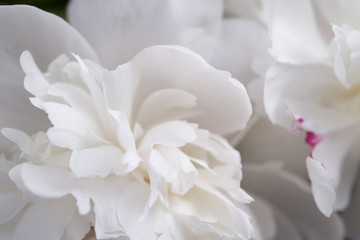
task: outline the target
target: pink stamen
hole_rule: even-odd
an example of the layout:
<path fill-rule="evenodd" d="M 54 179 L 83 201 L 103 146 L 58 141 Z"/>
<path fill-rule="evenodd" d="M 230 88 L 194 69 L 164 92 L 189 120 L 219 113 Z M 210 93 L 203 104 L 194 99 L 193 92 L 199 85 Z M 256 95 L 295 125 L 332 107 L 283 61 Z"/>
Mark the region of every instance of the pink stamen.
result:
<path fill-rule="evenodd" d="M 322 136 L 319 135 L 313 132 L 307 131 L 306 134 L 307 134 L 305 140 L 305 142 L 313 148 L 315 148 L 316 145 L 322 140 Z"/>

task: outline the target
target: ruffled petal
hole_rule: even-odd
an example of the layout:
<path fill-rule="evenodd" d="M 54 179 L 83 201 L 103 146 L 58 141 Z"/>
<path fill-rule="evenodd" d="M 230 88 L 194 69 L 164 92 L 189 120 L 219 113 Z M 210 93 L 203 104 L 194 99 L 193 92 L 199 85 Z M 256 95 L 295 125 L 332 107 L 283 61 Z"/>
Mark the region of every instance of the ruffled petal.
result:
<path fill-rule="evenodd" d="M 202 113 L 196 110 L 197 102 L 196 97 L 189 93 L 179 89 L 162 89 L 154 92 L 145 99 L 137 113 L 135 119 L 145 128 L 162 121 L 165 119 L 169 121 L 174 120 L 179 120 L 191 117 Z"/>
<path fill-rule="evenodd" d="M 132 59 L 133 68 L 142 76 L 139 82 L 138 96 L 135 100 L 135 108 L 138 109 L 141 104 L 151 93 L 161 89 L 174 88 L 183 90 L 197 97 L 198 109 L 204 113 L 199 116 L 193 117 L 186 119 L 190 122 L 199 123 L 200 128 L 207 129 L 215 133 L 223 135 L 234 133 L 245 127 L 251 113 L 251 106 L 249 98 L 243 85 L 236 80 L 230 77 L 229 73 L 216 70 L 210 66 L 198 55 L 182 47 L 168 46 L 159 46 L 146 49 Z M 178 69 L 186 69 L 186 71 L 178 71 Z"/>
<path fill-rule="evenodd" d="M 120 149 L 114 146 L 104 145 L 93 148 L 83 149 L 79 151 L 73 151 L 70 161 L 70 167 L 73 172 L 79 177 L 94 177 L 99 176 L 104 178 L 105 177 L 112 173 L 123 176 L 129 173 L 135 169 L 138 166 L 140 158 L 135 154 L 133 155 L 128 154 L 124 154 Z"/>
<path fill-rule="evenodd" d="M 140 146 L 147 148 L 152 146 L 158 144 L 165 146 L 174 147 L 181 147 L 186 145 L 187 143 L 194 142 L 197 137 L 195 130 L 191 125 L 185 122 L 179 121 L 172 121 L 159 124 L 149 129 L 145 136 L 143 138 Z"/>
<path fill-rule="evenodd" d="M 269 117 L 272 122 L 293 130 L 293 122 L 299 120 L 301 117 L 304 121 L 303 126 L 306 130 L 313 129 L 317 132 L 327 132 L 339 128 L 339 124 L 345 126 L 352 122 L 354 118 L 345 116 L 334 107 L 330 98 L 334 94 L 339 94 L 337 89 L 345 89 L 337 79 L 332 69 L 326 65 L 318 64 L 311 64 L 298 66 L 283 64 L 275 64 L 269 68 L 266 78 L 264 96 L 265 109 Z"/>
<path fill-rule="evenodd" d="M 86 58 L 97 60 L 96 55 L 84 38 L 62 19 L 54 15 L 45 12 L 30 6 L 0 6 L 0 29 L 1 33 L 0 40 L 1 44 L 0 49 L 0 64 L 2 93 L 0 95 L 0 123 L 1 127 L 13 127 L 21 129 L 31 134 L 37 131 L 46 129 L 49 125 L 45 115 L 31 105 L 28 99 L 29 95 L 23 87 L 24 74 L 19 63 L 20 54 L 25 50 L 31 51 L 38 62 L 41 69 L 45 70 L 49 63 L 60 54 L 64 53 L 69 54 L 72 52 L 77 53 Z M 1 144 L 0 150 L 6 152 L 9 146 L 1 136 Z"/>
<path fill-rule="evenodd" d="M 68 7 L 68 16 L 71 24 L 77 28 L 90 42 L 97 51 L 104 66 L 112 69 L 119 65 L 128 61 L 136 54 L 143 49 L 150 46 L 162 44 L 167 44 L 182 45 L 188 47 L 204 56 L 211 56 L 211 50 L 216 41 L 216 36 L 222 15 L 222 1 L 218 0 L 209 2 L 205 0 L 194 2 L 190 0 L 178 2 L 179 1 L 169 1 L 157 0 L 150 3 L 141 0 L 125 1 L 108 0 L 107 2 L 96 0 L 73 0 Z"/>
<path fill-rule="evenodd" d="M 70 173 L 66 170 L 58 167 L 50 166 L 38 166 L 28 163 L 23 163 L 13 168 L 9 173 L 10 177 L 27 198 L 28 199 L 38 200 L 40 198 L 48 199 L 59 198 L 67 195 L 74 189 L 77 184 L 77 182 L 74 178 L 74 175 Z M 75 180 L 71 181 L 73 179 Z"/>

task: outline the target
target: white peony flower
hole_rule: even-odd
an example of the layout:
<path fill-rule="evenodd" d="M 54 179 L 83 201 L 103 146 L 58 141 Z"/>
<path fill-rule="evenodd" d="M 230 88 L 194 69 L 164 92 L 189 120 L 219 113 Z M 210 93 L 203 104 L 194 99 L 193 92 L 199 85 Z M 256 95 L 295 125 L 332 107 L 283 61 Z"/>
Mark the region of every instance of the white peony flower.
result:
<path fill-rule="evenodd" d="M 13 183 L 11 187 L 18 197 L 22 194 L 26 202 L 5 204 L 18 209 L 12 216 L 4 215 L 1 220 L 4 231 L 0 231 L 8 240 L 40 232 L 30 219 L 35 213 L 30 208 L 39 208 L 43 204 L 49 208 L 63 211 L 61 219 L 50 220 L 46 223 L 57 231 L 49 237 L 49 233 L 36 235 L 37 239 L 75 239 L 86 234 L 93 223 L 97 238 L 164 239 L 250 239 L 252 232 L 249 217 L 239 206 L 252 200 L 238 185 L 241 178 L 240 156 L 227 142 L 224 137 L 233 135 L 244 127 L 251 113 L 251 105 L 244 87 L 226 72 L 215 70 L 196 54 L 182 47 L 153 47 L 142 51 L 126 64 L 117 66 L 115 70 L 106 70 L 98 61 L 95 52 L 77 32 L 57 17 L 26 6 L 0 7 L 2 19 L 12 22 L 20 14 L 28 29 L 36 26 L 36 31 L 28 33 L 21 26 L 9 28 L 0 23 L 5 36 L 1 40 L 11 51 L 5 53 L 10 57 L 1 61 L 1 70 L 7 78 L 2 78 L 5 88 L 12 79 L 16 92 L 19 87 L 17 82 L 21 77 L 18 66 L 6 60 L 15 58 L 19 51 L 29 49 L 21 55 L 21 66 L 25 73 L 25 88 L 32 94 L 31 101 L 33 105 L 47 113 L 52 128 L 44 116 L 31 109 L 33 124 L 21 119 L 2 131 L 6 137 L 17 144 L 17 150 L 5 152 L 15 165 L 4 170 L 4 177 L 8 173 Z M 15 101 L 13 113 L 30 107 L 22 104 L 27 95 L 20 91 L 21 98 L 12 97 Z M 38 41 L 16 38 L 15 42 L 10 41 L 12 37 L 22 35 L 26 38 L 33 37 Z M 42 52 L 42 46 L 57 46 L 52 51 Z M 47 133 L 28 136 L 42 129 Z M 39 61 L 39 68 L 32 57 L 32 52 Z M 19 221 L 27 227 L 17 227 Z M 25 129 L 28 134 L 13 128 Z M 77 54 L 74 61 L 70 52 Z M 5 126 L 10 121 L 2 121 Z"/>
<path fill-rule="evenodd" d="M 319 209 L 327 216 L 331 214 L 333 210 L 343 210 L 348 206 L 358 167 L 360 153 L 357 146 L 360 130 L 358 105 L 359 99 L 358 73 L 359 31 L 357 12 L 360 6 L 357 1 L 317 1 L 301 0 L 303 1 L 278 1 L 274 9 L 271 31 L 272 41 L 272 53 L 277 62 L 269 70 L 265 87 L 265 106 L 272 122 L 291 128 L 301 130 L 307 134 L 306 141 L 313 149 L 307 160 L 307 165 L 309 176 L 312 182 L 313 193 Z"/>

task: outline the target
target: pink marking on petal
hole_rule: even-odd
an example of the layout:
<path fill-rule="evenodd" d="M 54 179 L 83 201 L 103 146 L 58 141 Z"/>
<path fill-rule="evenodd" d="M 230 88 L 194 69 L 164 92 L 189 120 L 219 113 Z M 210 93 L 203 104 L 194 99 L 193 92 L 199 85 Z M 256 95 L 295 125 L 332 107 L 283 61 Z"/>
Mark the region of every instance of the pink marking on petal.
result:
<path fill-rule="evenodd" d="M 308 156 L 313 160 L 319 162 L 324 169 L 324 170 L 328 170 L 327 169 L 324 164 L 324 163 L 314 157 L 312 153 Z"/>
<path fill-rule="evenodd" d="M 305 142 L 313 148 L 315 148 L 316 145 L 323 139 L 322 136 L 319 135 L 313 132 L 309 131 L 307 131 L 306 134 Z"/>

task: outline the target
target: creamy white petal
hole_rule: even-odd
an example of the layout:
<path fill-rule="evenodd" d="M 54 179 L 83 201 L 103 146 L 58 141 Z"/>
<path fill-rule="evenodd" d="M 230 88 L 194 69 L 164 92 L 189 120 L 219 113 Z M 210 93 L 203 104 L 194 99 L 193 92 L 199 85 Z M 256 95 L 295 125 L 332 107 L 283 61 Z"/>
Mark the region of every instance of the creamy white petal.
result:
<path fill-rule="evenodd" d="M 79 177 L 94 177 L 96 176 L 105 177 L 111 173 L 114 173 L 118 175 L 125 175 L 129 173 L 135 169 L 138 165 L 140 160 L 136 154 L 124 154 L 118 147 L 112 146 L 103 145 L 98 147 L 85 149 L 78 151 L 73 151 L 70 161 L 70 167 L 73 172 Z"/>
<path fill-rule="evenodd" d="M 147 218 L 142 218 L 144 209 L 148 195 L 149 195 L 149 189 L 146 184 L 143 184 L 134 182 L 127 187 L 122 193 L 119 199 L 118 203 L 117 214 L 119 223 L 127 230 L 125 232 L 130 239 L 139 240 L 146 239 L 153 240 L 157 239 L 157 234 L 154 232 L 156 231 L 157 219 Z"/>
<path fill-rule="evenodd" d="M 121 171 L 117 174 L 124 175 L 131 171 L 133 169 L 127 169 L 125 163 L 122 167 L 123 152 L 115 146 L 108 146 L 104 145 L 99 147 L 93 148 L 83 149 L 79 151 L 73 151 L 70 161 L 70 167 L 73 172 L 79 177 L 94 177 L 99 176 L 103 178 L 107 176 L 113 171 L 119 170 Z"/>
<path fill-rule="evenodd" d="M 158 147 L 157 150 L 153 149 L 150 156 L 149 163 L 156 173 L 164 178 L 165 182 L 170 183 L 172 192 L 182 195 L 186 193 L 193 185 L 195 181 L 199 174 L 197 170 L 191 162 L 189 157 L 184 154 L 179 150 L 175 148 Z"/>
<path fill-rule="evenodd" d="M 52 102 L 44 103 L 44 106 L 48 114 L 49 119 L 57 130 L 63 130 L 76 133 L 74 134 L 82 135 L 84 140 L 84 145 L 91 145 L 98 141 L 93 137 L 92 132 L 98 133 L 102 133 L 102 128 L 96 120 L 91 117 L 91 115 L 85 112 L 79 111 L 69 106 L 64 104 L 60 104 Z M 64 147 L 65 142 L 64 144 L 60 145 Z"/>
<path fill-rule="evenodd" d="M 197 97 L 185 91 L 178 89 L 163 89 L 161 90 L 155 91 L 144 100 L 136 114 L 136 118 L 138 122 L 142 124 L 143 127 L 148 127 L 165 119 L 169 121 L 174 120 L 179 120 L 201 114 L 201 112 L 196 110 L 197 102 Z"/>
<path fill-rule="evenodd" d="M 339 80 L 348 88 L 350 88 L 360 82 L 359 78 L 360 74 L 359 68 L 360 62 L 360 58 L 359 54 L 360 48 L 359 41 L 360 43 L 360 30 L 355 29 L 351 26 L 345 25 L 342 27 L 333 24 L 333 31 L 335 35 L 333 42 L 335 46 L 334 61 L 334 70 Z"/>
<path fill-rule="evenodd" d="M 197 137 L 195 130 L 191 125 L 185 122 L 179 121 L 172 121 L 159 124 L 149 129 L 146 134 L 143 138 L 140 146 L 146 148 L 151 147 L 154 145 L 158 144 L 171 147 L 181 147 L 187 144 L 187 143 L 194 142 Z"/>
<path fill-rule="evenodd" d="M 36 201 L 40 198 L 50 199 L 63 197 L 70 193 L 72 189 L 74 189 L 78 182 L 74 179 L 74 175 L 70 173 L 66 170 L 58 167 L 48 166 L 38 166 L 28 163 L 24 163 L 15 167 L 9 172 L 10 178 L 14 181 L 17 186 L 23 193 L 26 198 L 31 200 L 32 199 Z M 55 189 L 54 186 L 58 186 Z"/>
<path fill-rule="evenodd" d="M 131 63 L 127 63 L 119 66 L 113 71 L 105 71 L 103 77 L 104 91 L 104 95 L 106 100 L 106 104 L 109 109 L 113 109 L 125 113 L 129 120 L 132 121 L 132 107 L 135 91 L 138 85 L 138 78 L 140 77 L 137 73 L 133 71 L 131 67 Z"/>
<path fill-rule="evenodd" d="M 0 122 L 1 127 L 14 127 L 19 128 L 32 135 L 37 131 L 46 129 L 49 125 L 45 115 L 40 111 L 32 106 L 28 100 L 29 95 L 23 87 L 23 83 L 24 75 L 19 63 L 20 54 L 25 50 L 31 51 L 38 62 L 41 69 L 45 70 L 50 61 L 62 53 L 69 53 L 74 52 L 79 54 L 86 58 L 97 59 L 96 55 L 84 38 L 62 19 L 54 15 L 45 12 L 30 6 L 0 6 L 0 29 L 2 33 L 0 39 L 0 64 L 2 92 L 0 97 L 1 103 L 0 109 L 1 113 Z M 1 136 L 1 150 L 5 152 L 9 145 Z"/>
<path fill-rule="evenodd" d="M 161 89 L 176 88 L 187 92 L 197 97 L 198 109 L 205 113 L 195 117 L 189 118 L 188 121 L 198 123 L 200 128 L 207 129 L 221 135 L 231 134 L 245 127 L 251 113 L 251 104 L 245 89 L 241 83 L 230 77 L 229 73 L 216 70 L 209 65 L 198 55 L 182 47 L 168 46 L 159 46 L 146 49 L 137 55 L 132 61 L 133 67 L 140 73 L 142 77 L 139 82 L 138 96 L 135 101 L 135 109 L 139 108 L 140 104 L 153 92 Z M 185 71 L 179 71 L 175 69 L 188 69 Z"/>
<path fill-rule="evenodd" d="M 121 112 L 113 110 L 109 110 L 109 112 L 117 123 L 115 128 L 117 131 L 117 140 L 120 146 L 127 150 L 135 151 L 136 145 L 135 147 L 135 142 L 134 135 L 131 128 L 127 115 L 123 112 Z"/>
<path fill-rule="evenodd" d="M 317 132 L 320 127 L 324 131 L 336 128 L 341 124 L 347 125 L 352 119 L 348 119 L 335 108 L 331 107 L 332 102 L 329 96 L 333 94 L 338 94 L 336 89 L 342 89 L 342 85 L 336 78 L 331 68 L 325 65 L 319 64 L 311 64 L 298 66 L 283 64 L 275 64 L 269 68 L 266 78 L 264 96 L 265 109 L 269 117 L 272 122 L 286 127 L 290 129 L 293 127 L 293 122 L 297 120 L 296 117 L 303 118 L 305 124 L 311 124 L 316 122 Z M 303 113 L 307 113 L 306 118 L 291 109 L 290 103 L 293 108 L 307 105 Z M 309 106 L 317 109 L 310 112 L 306 112 Z M 320 121 L 321 118 L 327 121 Z M 322 112 L 318 112 L 322 107 Z M 312 118 L 309 122 L 307 118 Z M 340 122 L 338 120 L 342 118 Z"/>
<path fill-rule="evenodd" d="M 199 234 L 208 232 L 222 235 L 219 236 L 243 239 L 248 239 L 252 234 L 253 230 L 248 217 L 246 213 L 241 210 L 234 205 L 215 197 L 211 193 L 193 188 L 186 195 L 186 200 L 175 196 L 170 200 L 172 203 L 173 211 L 179 212 L 177 213 L 183 216 L 189 226 L 188 227 L 192 226 L 194 232 Z M 199 199 L 203 199 L 203 201 L 199 201 Z"/>
<path fill-rule="evenodd" d="M 298 64 L 307 63 L 320 62 L 328 60 L 329 56 L 327 48 L 327 44 L 328 44 L 320 33 L 317 26 L 317 21 L 311 0 L 281 0 L 279 1 L 275 1 L 271 13 L 270 27 L 269 25 L 272 47 L 271 52 L 275 59 L 281 62 Z"/>
<path fill-rule="evenodd" d="M 329 217 L 333 212 L 334 206 L 336 199 L 336 195 L 333 182 L 332 184 L 332 177 L 327 170 L 324 164 L 317 159 L 310 156 L 306 160 L 309 177 L 313 185 L 311 185 L 315 201 L 319 209 L 325 216 Z"/>
<path fill-rule="evenodd" d="M 167 44 L 182 45 L 188 47 L 204 56 L 211 56 L 211 50 L 215 42 L 215 38 L 222 15 L 222 1 L 216 0 L 210 2 L 205 0 L 195 2 L 190 0 L 182 1 L 170 1 L 156 0 L 149 3 L 143 0 L 123 1 L 109 0 L 105 1 L 93 0 L 73 0 L 68 7 L 68 16 L 71 24 L 81 32 L 90 42 L 97 51 L 103 64 L 111 69 L 130 60 L 136 54 L 143 49 L 150 46 L 162 44 Z"/>
<path fill-rule="evenodd" d="M 321 162 L 329 175 L 330 179 L 323 179 L 323 174 L 315 174 L 316 179 L 311 178 L 313 186 L 323 187 L 322 184 L 330 184 L 335 191 L 336 195 L 336 201 L 334 207 L 333 205 L 334 210 L 344 210 L 349 203 L 359 164 L 359 159 L 360 151 L 357 146 L 359 139 L 360 128 L 352 128 L 346 131 L 341 131 L 320 141 L 316 146 L 313 152 L 313 156 L 316 160 Z M 322 203 L 326 205 L 330 202 L 328 198 L 324 198 Z M 324 190 L 318 189 L 316 190 L 322 192 Z M 310 159 L 306 161 L 311 161 Z M 321 182 L 325 180 L 326 182 Z"/>

